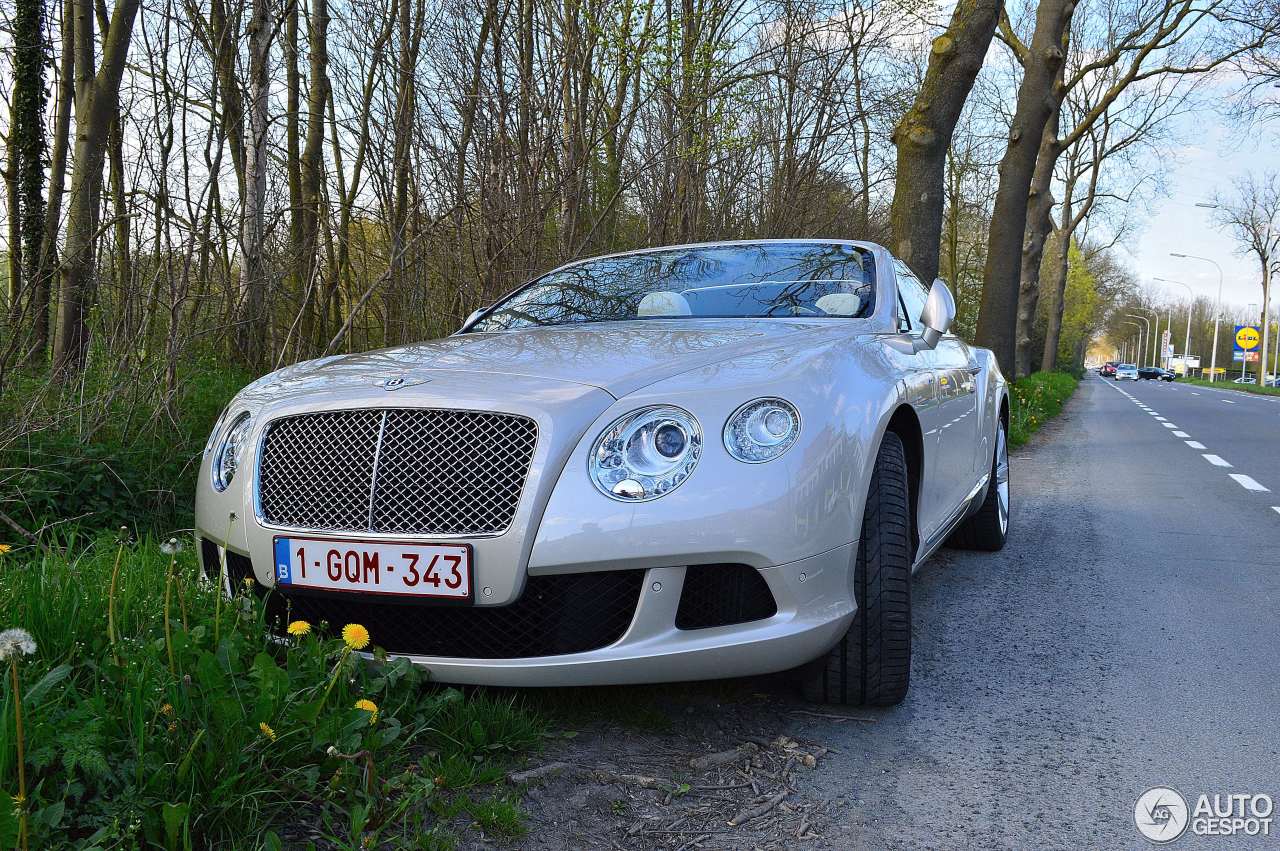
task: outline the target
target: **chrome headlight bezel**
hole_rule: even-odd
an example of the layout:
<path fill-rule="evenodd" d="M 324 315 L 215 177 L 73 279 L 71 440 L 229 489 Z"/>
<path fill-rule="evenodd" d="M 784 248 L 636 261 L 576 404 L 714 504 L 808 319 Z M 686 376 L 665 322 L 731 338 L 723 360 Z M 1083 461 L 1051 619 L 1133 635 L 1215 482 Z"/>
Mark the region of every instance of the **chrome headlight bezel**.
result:
<path fill-rule="evenodd" d="M 588 460 L 588 473 L 597 490 L 612 500 L 627 503 L 647 502 L 667 495 L 686 481 L 697 466 L 703 451 L 703 434 L 700 424 L 692 414 L 677 406 L 664 404 L 644 407 L 617 418 L 599 434 L 593 443 Z"/>
<path fill-rule="evenodd" d="M 218 439 L 210 465 L 211 485 L 216 492 L 223 492 L 230 486 L 240 466 L 240 461 L 252 427 L 252 414 L 248 411 L 242 411 L 233 418 Z"/>
<path fill-rule="evenodd" d="M 779 397 L 761 397 L 747 402 L 734 411 L 726 421 L 723 432 L 723 443 L 731 457 L 744 463 L 756 464 L 769 462 L 783 455 L 797 442 L 802 426 L 801 416 L 795 405 Z M 783 417 L 787 419 L 788 429 L 780 432 L 771 426 Z"/>

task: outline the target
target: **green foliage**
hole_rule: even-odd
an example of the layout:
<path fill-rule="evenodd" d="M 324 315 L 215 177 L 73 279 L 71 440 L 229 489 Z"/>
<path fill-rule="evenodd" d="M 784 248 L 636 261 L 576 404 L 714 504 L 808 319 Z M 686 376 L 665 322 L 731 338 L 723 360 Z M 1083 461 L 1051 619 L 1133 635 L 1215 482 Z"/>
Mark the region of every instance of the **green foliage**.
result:
<path fill-rule="evenodd" d="M 1033 373 L 1013 383 L 1010 389 L 1010 416 L 1009 439 L 1011 446 L 1019 446 L 1025 443 L 1035 431 L 1047 421 L 1059 413 L 1078 385 L 1078 379 L 1067 373 L 1054 371 Z"/>
<path fill-rule="evenodd" d="M 105 535 L 91 542 L 59 541 L 48 556 L 18 550 L 0 556 L 0 604 L 7 626 L 20 626 L 33 634 L 39 650 L 21 667 L 32 847 L 278 848 L 281 827 L 299 818 L 323 827 L 337 847 L 363 848 L 382 842 L 409 848 L 422 835 L 433 835 L 431 847 L 448 847 L 448 829 L 434 830 L 432 802 L 442 795 L 431 768 L 463 787 L 492 783 L 501 776 L 501 761 L 537 745 L 541 724 L 515 700 L 425 686 L 423 673 L 405 660 L 363 659 L 318 631 L 278 643 L 267 638 L 262 603 L 246 591 L 219 609 L 213 583 L 202 581 L 191 549 L 178 554 L 174 569 L 152 539 L 122 546 Z M 15 737 L 11 688 L 0 689 L 0 791 L 16 792 Z M 469 819 L 503 835 L 517 835 L 523 823 L 504 798 L 463 806 Z M 108 606 L 117 557 L 119 568 L 112 606 L 115 642 L 108 635 Z M 377 704 L 376 717 L 353 705 L 363 698 Z"/>
<path fill-rule="evenodd" d="M 91 419 L 81 414 L 66 416 L 76 400 L 49 388 L 47 375 L 25 376 L 5 392 L 14 400 L 14 410 L 31 410 L 33 426 L 0 447 L 0 507 L 34 527 L 74 517 L 83 528 L 114 529 L 123 526 L 156 530 L 191 526 L 196 477 L 207 435 L 230 398 L 253 377 L 210 356 L 193 358 L 183 367 L 176 396 L 170 404 L 111 388 L 118 379 L 104 368 L 90 371 L 74 394 L 106 400 Z"/>
<path fill-rule="evenodd" d="M 1073 239 L 1069 247 L 1066 289 L 1057 357 L 1059 368 L 1071 372 L 1077 379 L 1083 377 L 1083 347 L 1081 343 L 1091 332 L 1104 299 L 1099 290 L 1098 282 L 1078 244 Z"/>

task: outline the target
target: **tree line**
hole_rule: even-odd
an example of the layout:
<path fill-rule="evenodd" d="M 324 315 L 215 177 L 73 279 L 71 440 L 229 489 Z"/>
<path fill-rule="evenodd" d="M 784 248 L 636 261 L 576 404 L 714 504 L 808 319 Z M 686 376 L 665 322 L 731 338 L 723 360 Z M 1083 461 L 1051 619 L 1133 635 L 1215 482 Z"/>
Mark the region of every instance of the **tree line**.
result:
<path fill-rule="evenodd" d="M 1177 116 L 1198 107 L 1200 87 L 1229 73 L 1252 83 L 1271 74 L 1275 0 L 1042 0 L 1014 8 L 996 0 L 959 0 L 945 22 L 914 0 L 256 0 L 243 5 L 218 0 L 16 0 L 3 14 L 4 168 L 6 221 L 4 338 L 0 343 L 0 393 L 15 374 L 48 374 L 67 387 L 95 363 L 124 375 L 153 375 L 158 396 L 175 393 L 181 362 L 194 351 L 212 351 L 259 371 L 300 359 L 416 340 L 451 332 L 464 315 L 542 271 L 572 258 L 647 245 L 725 238 L 840 236 L 884 242 L 925 281 L 941 273 L 958 291 L 961 331 L 996 352 L 1006 372 L 1017 375 L 1059 364 L 1072 258 L 1094 264 L 1134 226 L 1130 206 L 1160 190 L 1151 169 Z M 1080 336 L 1105 324 L 1105 298 L 1087 324 L 1066 324 Z"/>

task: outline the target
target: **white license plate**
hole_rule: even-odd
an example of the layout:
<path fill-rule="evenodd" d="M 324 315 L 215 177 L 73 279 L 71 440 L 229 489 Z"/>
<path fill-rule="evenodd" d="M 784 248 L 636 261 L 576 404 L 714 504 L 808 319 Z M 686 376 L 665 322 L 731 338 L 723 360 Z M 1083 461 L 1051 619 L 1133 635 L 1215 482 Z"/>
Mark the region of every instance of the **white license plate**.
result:
<path fill-rule="evenodd" d="M 387 595 L 429 597 L 468 600 L 473 599 L 471 546 L 463 544 L 429 544 L 278 536 L 274 539 L 275 571 L 276 581 L 281 590 L 308 589 Z"/>

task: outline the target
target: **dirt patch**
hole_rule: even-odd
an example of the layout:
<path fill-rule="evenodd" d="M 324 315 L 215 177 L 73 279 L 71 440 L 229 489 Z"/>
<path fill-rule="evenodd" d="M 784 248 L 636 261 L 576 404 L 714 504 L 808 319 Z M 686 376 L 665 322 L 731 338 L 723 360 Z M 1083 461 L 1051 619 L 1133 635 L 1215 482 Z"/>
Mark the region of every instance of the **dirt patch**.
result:
<path fill-rule="evenodd" d="M 762 691 L 760 681 L 653 688 L 647 700 L 630 690 L 600 690 L 594 699 L 627 703 L 631 715 L 625 722 L 598 720 L 566 726 L 539 756 L 510 774 L 507 781 L 522 792 L 530 830 L 514 847 L 536 849 L 660 849 L 791 848 L 820 839 L 831 817 L 827 802 L 806 796 L 807 782 L 835 753 L 830 744 L 800 734 L 816 719 L 826 722 L 818 726 L 874 723 L 874 716 L 808 706 L 791 697 L 786 685 Z"/>

